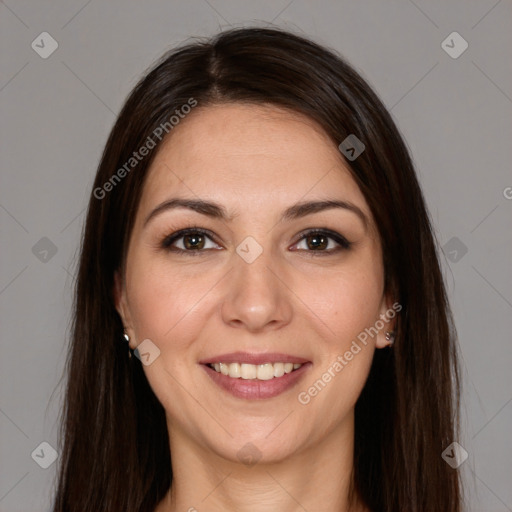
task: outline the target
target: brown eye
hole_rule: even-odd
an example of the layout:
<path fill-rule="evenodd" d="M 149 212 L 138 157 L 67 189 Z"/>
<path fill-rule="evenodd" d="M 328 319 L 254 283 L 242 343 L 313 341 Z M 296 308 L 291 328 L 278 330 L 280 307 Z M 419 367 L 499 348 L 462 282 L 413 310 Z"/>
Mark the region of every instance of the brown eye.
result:
<path fill-rule="evenodd" d="M 315 234 L 313 235 L 309 235 L 305 237 L 306 243 L 308 247 L 309 248 L 313 250 L 323 249 L 327 248 L 328 244 L 328 237 L 325 236 L 320 234 Z"/>
<path fill-rule="evenodd" d="M 350 249 L 352 244 L 346 240 L 343 236 L 330 230 L 320 229 L 312 229 L 303 234 L 299 242 L 295 245 L 299 250 L 307 252 L 314 256 L 319 255 L 327 255 L 341 251 Z M 301 243 L 304 247 L 299 247 Z"/>
<path fill-rule="evenodd" d="M 205 237 L 201 234 L 187 234 L 182 237 L 184 241 L 184 245 L 186 249 L 200 249 L 204 248 L 205 242 Z"/>
<path fill-rule="evenodd" d="M 174 233 L 166 237 L 161 243 L 161 247 L 169 251 L 191 255 L 199 255 L 205 253 L 209 250 L 220 248 L 213 240 L 211 235 L 201 228 L 188 228 Z"/>

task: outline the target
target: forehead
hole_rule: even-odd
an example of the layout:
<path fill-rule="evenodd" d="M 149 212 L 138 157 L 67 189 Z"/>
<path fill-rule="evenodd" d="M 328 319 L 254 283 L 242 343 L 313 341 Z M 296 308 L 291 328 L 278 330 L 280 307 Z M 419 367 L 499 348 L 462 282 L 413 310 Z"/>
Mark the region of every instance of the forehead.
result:
<path fill-rule="evenodd" d="M 141 209 L 146 210 L 171 196 L 182 196 L 192 198 L 210 198 L 226 205 L 230 211 L 244 212 L 248 207 L 280 209 L 301 199 L 324 198 L 342 198 L 356 203 L 369 215 L 365 199 L 351 175 L 337 147 L 318 124 L 306 116 L 277 107 L 233 103 L 197 108 L 174 128 L 160 148 L 148 172 L 141 201 Z"/>

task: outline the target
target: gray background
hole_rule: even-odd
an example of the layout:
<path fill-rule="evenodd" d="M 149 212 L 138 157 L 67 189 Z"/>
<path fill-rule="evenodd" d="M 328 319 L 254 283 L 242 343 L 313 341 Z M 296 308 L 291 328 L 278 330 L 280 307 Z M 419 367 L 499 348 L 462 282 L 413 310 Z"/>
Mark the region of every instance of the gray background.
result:
<path fill-rule="evenodd" d="M 0 195 L 1 242 L 0 287 L 1 321 L 0 396 L 0 511 L 49 511 L 56 463 L 43 470 L 30 455 L 44 441 L 57 448 L 57 419 L 63 388 L 58 385 L 64 363 L 78 245 L 89 191 L 106 137 L 125 98 L 143 72 L 164 51 L 192 36 L 212 35 L 221 28 L 269 22 L 299 32 L 341 52 L 373 86 L 391 112 L 412 151 L 440 244 L 445 248 L 444 270 L 458 328 L 464 371 L 463 437 L 458 441 L 470 455 L 461 467 L 469 490 L 467 511 L 503 512 L 512 510 L 511 462 L 512 400 L 511 372 L 512 290 L 511 251 L 512 143 L 512 5 L 510 0 L 454 1 L 289 1 L 134 1 L 64 0 L 48 2 L 7 0 L 0 3 L 1 72 L 0 76 L 2 180 Z M 440 44 L 455 30 L 468 42 L 469 48 L 456 59 L 447 54 Z M 44 60 L 30 45 L 45 30 L 59 43 L 56 51 Z M 460 42 L 449 43 L 457 51 Z"/>

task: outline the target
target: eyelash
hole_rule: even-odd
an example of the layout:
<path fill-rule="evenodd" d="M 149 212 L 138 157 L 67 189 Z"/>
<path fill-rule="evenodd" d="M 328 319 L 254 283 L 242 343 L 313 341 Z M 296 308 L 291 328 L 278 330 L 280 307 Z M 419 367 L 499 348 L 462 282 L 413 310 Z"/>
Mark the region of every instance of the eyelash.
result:
<path fill-rule="evenodd" d="M 310 256 L 328 256 L 351 248 L 352 244 L 344 237 L 338 233 L 327 229 L 322 229 L 312 228 L 301 233 L 300 238 L 293 244 L 296 245 L 309 236 L 314 235 L 324 235 L 333 240 L 339 245 L 336 248 L 327 250 L 302 250 L 299 251 L 311 253 Z M 161 243 L 161 248 L 171 252 L 179 253 L 194 256 L 199 256 L 209 250 L 188 250 L 172 247 L 173 243 L 187 235 L 194 234 L 200 234 L 206 236 L 215 243 L 216 243 L 210 232 L 202 228 L 196 227 L 191 227 L 180 230 L 169 235 L 164 238 Z"/>

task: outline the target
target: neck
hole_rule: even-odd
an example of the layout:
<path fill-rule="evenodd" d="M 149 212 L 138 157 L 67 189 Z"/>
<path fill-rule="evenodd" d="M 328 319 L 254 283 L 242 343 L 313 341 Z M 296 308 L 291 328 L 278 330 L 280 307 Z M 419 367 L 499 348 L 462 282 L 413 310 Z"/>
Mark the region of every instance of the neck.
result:
<path fill-rule="evenodd" d="M 200 446 L 185 433 L 173 428 L 169 437 L 172 456 L 173 481 L 169 492 L 154 512 L 166 512 L 216 510 L 244 512 L 261 512 L 271 510 L 286 512 L 303 512 L 308 509 L 323 512 L 363 512 L 367 510 L 357 498 L 350 504 L 352 484 L 354 422 L 352 414 L 341 426 L 322 439 L 322 443 L 298 450 L 285 460 L 268 463 L 259 462 L 252 466 L 246 465 L 238 461 L 228 460 L 204 446 Z"/>

